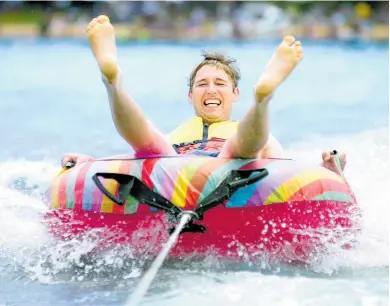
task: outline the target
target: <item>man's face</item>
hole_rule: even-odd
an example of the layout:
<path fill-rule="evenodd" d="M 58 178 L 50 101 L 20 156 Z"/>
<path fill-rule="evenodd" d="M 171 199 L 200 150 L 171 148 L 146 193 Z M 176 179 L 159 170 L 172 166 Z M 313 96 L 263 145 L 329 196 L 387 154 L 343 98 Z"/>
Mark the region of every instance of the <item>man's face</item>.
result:
<path fill-rule="evenodd" d="M 233 89 L 233 83 L 230 77 L 223 69 L 213 65 L 204 65 L 197 73 L 194 80 L 193 85 L 189 93 L 189 101 L 194 107 L 196 115 L 203 118 L 203 121 L 207 123 L 212 123 L 229 120 L 232 110 L 232 104 L 238 100 L 239 95 L 239 91 L 237 88 Z"/>

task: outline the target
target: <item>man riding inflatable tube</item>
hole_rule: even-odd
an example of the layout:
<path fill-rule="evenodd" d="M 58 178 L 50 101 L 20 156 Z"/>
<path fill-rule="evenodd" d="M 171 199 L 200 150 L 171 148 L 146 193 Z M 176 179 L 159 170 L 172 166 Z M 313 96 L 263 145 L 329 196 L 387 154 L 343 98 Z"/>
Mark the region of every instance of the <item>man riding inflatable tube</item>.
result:
<path fill-rule="evenodd" d="M 292 36 L 286 36 L 277 48 L 254 87 L 254 102 L 244 117 L 238 122 L 230 121 L 233 103 L 238 102 L 240 94 L 238 86 L 240 78 L 239 70 L 235 66 L 235 60 L 218 53 L 203 53 L 204 60 L 191 71 L 188 97 L 189 103 L 193 105 L 196 117 L 180 126 L 166 137 L 149 122 L 139 106 L 124 90 L 122 86 L 122 74 L 118 65 L 117 52 L 115 38 L 115 31 L 107 16 L 102 15 L 92 20 L 87 29 L 89 42 L 102 74 L 109 98 L 112 115 L 117 131 L 134 149 L 136 156 L 185 154 L 215 156 L 227 158 L 284 158 L 284 150 L 278 141 L 269 132 L 269 103 L 275 90 L 290 74 L 303 57 L 303 45 Z M 80 154 L 69 153 L 64 155 L 62 162 L 63 167 L 69 162 L 80 163 L 93 159 L 92 157 Z M 322 152 L 322 166 L 336 172 L 334 156 L 331 152 Z M 341 153 L 339 157 L 343 170 L 346 163 L 345 154 Z"/>

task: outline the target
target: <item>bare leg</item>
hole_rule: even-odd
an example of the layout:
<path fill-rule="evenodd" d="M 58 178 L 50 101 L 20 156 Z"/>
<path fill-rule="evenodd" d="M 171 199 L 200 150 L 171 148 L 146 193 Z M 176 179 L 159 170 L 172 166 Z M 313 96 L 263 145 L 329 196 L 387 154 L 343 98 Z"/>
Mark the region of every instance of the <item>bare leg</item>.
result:
<path fill-rule="evenodd" d="M 297 64 L 303 57 L 303 50 L 300 42 L 295 42 L 295 38 L 291 36 L 286 36 L 278 47 L 266 67 L 255 88 L 255 102 L 239 124 L 237 132 L 233 137 L 228 140 L 222 149 L 220 157 L 254 158 L 258 156 L 266 145 L 269 137 L 269 122 L 268 105 L 273 93 L 276 89 L 290 74 L 294 69 Z"/>
<path fill-rule="evenodd" d="M 131 145 L 137 154 L 176 154 L 173 148 L 160 132 L 147 120 L 141 109 L 130 96 L 126 94 L 122 87 L 121 73 L 118 65 L 116 44 L 115 39 L 115 31 L 107 16 L 102 15 L 92 20 L 88 26 L 87 30 L 89 42 L 102 74 L 103 81 L 106 86 L 109 98 L 111 110 L 115 126 L 120 135 Z"/>

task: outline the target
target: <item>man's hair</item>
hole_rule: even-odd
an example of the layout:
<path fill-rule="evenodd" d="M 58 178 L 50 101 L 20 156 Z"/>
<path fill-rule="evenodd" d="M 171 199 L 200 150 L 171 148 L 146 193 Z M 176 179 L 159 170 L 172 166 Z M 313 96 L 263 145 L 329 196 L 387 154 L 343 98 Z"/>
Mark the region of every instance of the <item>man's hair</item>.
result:
<path fill-rule="evenodd" d="M 190 75 L 189 82 L 188 84 L 191 91 L 192 89 L 197 72 L 205 65 L 212 65 L 222 69 L 226 72 L 231 79 L 233 83 L 233 89 L 237 88 L 241 77 L 239 69 L 236 65 L 236 61 L 234 58 L 228 57 L 223 54 L 219 52 L 212 52 L 202 51 L 202 55 L 205 59 L 193 69 Z"/>

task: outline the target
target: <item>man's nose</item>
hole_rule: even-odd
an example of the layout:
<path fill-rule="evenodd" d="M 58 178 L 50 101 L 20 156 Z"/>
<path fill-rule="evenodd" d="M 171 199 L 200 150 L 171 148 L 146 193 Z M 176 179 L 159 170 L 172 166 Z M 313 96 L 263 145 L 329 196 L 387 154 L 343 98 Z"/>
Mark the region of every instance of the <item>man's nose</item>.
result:
<path fill-rule="evenodd" d="M 207 88 L 207 92 L 211 93 L 215 93 L 216 91 L 216 87 L 213 83 L 209 83 Z"/>

